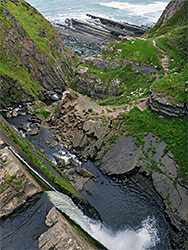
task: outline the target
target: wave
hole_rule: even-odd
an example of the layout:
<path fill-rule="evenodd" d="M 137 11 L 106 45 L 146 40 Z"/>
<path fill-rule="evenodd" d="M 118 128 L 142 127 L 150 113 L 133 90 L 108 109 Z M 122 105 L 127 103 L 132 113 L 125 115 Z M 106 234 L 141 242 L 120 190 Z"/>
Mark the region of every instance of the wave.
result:
<path fill-rule="evenodd" d="M 104 6 L 118 9 L 123 10 L 130 13 L 129 14 L 129 15 L 140 16 L 144 16 L 154 22 L 156 22 L 164 9 L 167 5 L 169 1 L 165 2 L 160 1 L 156 1 L 152 3 L 148 4 L 135 4 L 124 2 L 119 2 L 111 1 L 113 2 L 105 3 L 100 3 L 100 5 Z"/>
<path fill-rule="evenodd" d="M 156 245 L 159 240 L 157 230 L 155 226 L 155 218 L 148 217 L 142 222 L 139 229 L 135 230 L 129 228 L 116 232 L 114 232 L 99 221 L 95 221 L 84 215 L 82 211 L 74 204 L 70 198 L 65 195 L 61 193 L 49 191 L 47 193 L 50 200 L 55 206 L 67 215 L 84 229 L 88 233 L 93 237 L 100 242 L 110 250 L 136 250 L 134 249 L 141 250 L 150 249 Z"/>

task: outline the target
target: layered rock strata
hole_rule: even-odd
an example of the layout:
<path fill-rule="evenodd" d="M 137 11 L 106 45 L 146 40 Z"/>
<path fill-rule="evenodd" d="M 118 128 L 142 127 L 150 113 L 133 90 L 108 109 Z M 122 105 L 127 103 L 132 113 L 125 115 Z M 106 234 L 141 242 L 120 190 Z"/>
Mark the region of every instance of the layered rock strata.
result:
<path fill-rule="evenodd" d="M 51 24 L 36 10 L 24 1 L 20 0 L 17 6 L 14 0 L 10 1 L 1 1 L 0 12 L 2 16 L 0 20 L 0 26 L 2 27 L 0 37 L 0 46 L 1 50 L 0 54 L 1 58 L 1 66 L 2 70 L 0 76 L 0 86 L 1 98 L 0 105 L 4 107 L 11 103 L 22 103 L 28 101 L 32 101 L 38 95 L 39 99 L 44 100 L 48 97 L 45 91 L 51 91 L 54 93 L 61 93 L 69 83 L 70 77 L 74 74 L 73 71 L 74 68 L 73 63 L 74 53 L 64 45 L 61 39 Z M 19 8 L 23 8 L 23 12 L 27 10 L 28 16 L 23 20 L 18 14 Z M 32 27 L 27 26 L 27 22 L 30 22 Z M 31 29 L 35 30 L 35 35 L 33 35 L 33 31 Z M 14 7 L 15 12 L 11 11 Z M 37 21 L 34 22 L 35 17 Z"/>
<path fill-rule="evenodd" d="M 188 111 L 187 104 L 182 104 L 174 103 L 176 104 L 171 103 L 170 98 L 167 96 L 161 97 L 155 92 L 151 89 L 150 90 L 150 95 L 148 99 L 148 105 L 151 110 L 165 117 L 184 117 L 184 116 L 188 117 Z"/>
<path fill-rule="evenodd" d="M 143 26 L 138 26 L 123 22 L 119 22 L 114 20 L 88 14 L 86 15 L 91 18 L 91 22 L 87 22 L 76 19 L 66 19 L 66 25 L 55 23 L 56 29 L 60 35 L 64 39 L 68 39 L 89 45 L 93 47 L 100 47 L 105 44 L 112 40 L 116 40 L 120 36 L 129 36 L 138 37 L 144 34 L 150 28 Z"/>
<path fill-rule="evenodd" d="M 107 82 L 102 81 L 100 77 L 96 76 L 95 74 L 89 73 L 89 66 L 87 67 L 83 67 L 82 65 L 78 65 L 76 70 L 76 74 L 74 80 L 73 79 L 74 89 L 78 92 L 88 96 L 95 100 L 102 99 L 106 96 L 119 96 L 119 95 L 118 91 L 121 85 L 121 81 L 117 78 L 110 81 L 105 81 Z M 95 57 L 88 57 L 83 60 L 83 64 L 91 65 L 95 66 L 95 67 L 100 70 L 104 72 L 105 68 L 110 68 L 115 69 L 121 65 L 123 71 L 123 67 L 130 65 L 133 70 L 136 70 L 144 74 L 148 75 L 152 74 L 156 74 L 158 71 L 157 69 L 151 66 L 146 65 L 133 62 L 129 60 L 116 58 L 114 60 L 110 60 L 109 58 L 104 59 L 104 57 L 100 54 Z M 102 51 L 106 51 L 109 53 L 113 51 L 113 48 L 108 48 L 108 46 L 102 46 Z"/>

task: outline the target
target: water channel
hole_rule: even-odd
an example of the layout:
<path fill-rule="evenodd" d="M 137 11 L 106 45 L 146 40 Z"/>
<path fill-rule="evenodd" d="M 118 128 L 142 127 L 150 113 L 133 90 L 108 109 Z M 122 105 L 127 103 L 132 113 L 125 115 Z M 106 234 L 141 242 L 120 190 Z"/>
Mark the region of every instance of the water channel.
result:
<path fill-rule="evenodd" d="M 87 163 L 84 163 L 84 167 L 94 174 L 96 178 L 92 179 L 86 183 L 82 192 L 81 193 L 100 214 L 102 222 L 97 222 L 92 220 L 83 214 L 81 210 L 72 203 L 71 199 L 60 193 L 54 192 L 47 192 L 48 199 L 57 207 L 65 213 L 85 230 L 109 249 L 114 250 L 135 250 L 156 249 L 160 250 L 171 249 L 169 241 L 169 227 L 164 214 L 160 207 L 146 194 L 137 185 L 127 178 L 120 180 L 116 178 L 111 179 L 103 175 L 92 162 L 88 161 Z M 6 119 L 11 124 L 39 150 L 42 148 L 45 156 L 55 163 L 54 153 L 58 154 L 65 158 L 74 157 L 64 148 L 58 145 L 58 146 L 51 148 L 48 143 L 54 141 L 52 133 L 48 130 L 40 127 L 38 135 L 33 136 L 29 136 L 19 129 L 22 123 L 26 123 L 31 127 L 37 126 L 28 121 L 29 115 L 22 116 L 18 115 L 17 117 Z"/>

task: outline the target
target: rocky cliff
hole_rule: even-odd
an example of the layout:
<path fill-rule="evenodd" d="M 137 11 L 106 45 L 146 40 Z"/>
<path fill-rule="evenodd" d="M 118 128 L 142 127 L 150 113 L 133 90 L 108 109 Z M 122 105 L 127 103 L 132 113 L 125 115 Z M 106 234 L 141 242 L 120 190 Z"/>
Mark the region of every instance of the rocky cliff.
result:
<path fill-rule="evenodd" d="M 0 24 L 1 28 L 0 39 L 0 54 L 1 58 L 0 65 L 0 75 L 1 107 L 11 104 L 28 101 L 38 98 L 41 100 L 49 99 L 55 93 L 61 94 L 74 72 L 74 54 L 70 49 L 65 46 L 53 27 L 40 13 L 23 0 L 15 1 L 7 1 L 3 0 L 0 4 Z"/>
<path fill-rule="evenodd" d="M 185 0 L 173 0 L 169 2 L 169 3 L 163 12 L 158 21 L 156 25 L 158 25 L 158 23 L 161 23 L 161 26 L 165 25 L 168 20 L 173 16 L 175 12 L 179 10 L 182 6 L 184 4 Z"/>

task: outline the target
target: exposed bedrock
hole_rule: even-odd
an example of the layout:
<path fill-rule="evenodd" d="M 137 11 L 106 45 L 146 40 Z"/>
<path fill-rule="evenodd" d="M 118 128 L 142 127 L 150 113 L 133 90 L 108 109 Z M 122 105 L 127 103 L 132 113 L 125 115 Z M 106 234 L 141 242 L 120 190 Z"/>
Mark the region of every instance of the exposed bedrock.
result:
<path fill-rule="evenodd" d="M 1 64 L 3 74 L 0 75 L 0 92 L 1 94 L 0 107 L 5 107 L 9 104 L 15 104 L 20 102 L 31 101 L 38 95 L 39 99 L 43 101 L 49 97 L 44 93 L 49 91 L 61 93 L 69 83 L 69 79 L 74 75 L 74 65 L 69 61 L 74 60 L 75 53 L 64 45 L 58 34 L 50 23 L 46 20 L 33 8 L 27 4 L 23 4 L 23 8 L 28 7 L 31 13 L 27 17 L 36 15 L 39 19 L 32 28 L 36 30 L 36 38 L 38 35 L 38 40 L 33 36 L 31 30 L 26 30 L 23 22 L 18 19 L 20 18 L 15 18 L 14 13 L 8 11 L 7 3 L 2 3 L 3 7 L 1 10 L 3 18 L 1 18 L 0 23 L 2 30 L 0 37 L 2 44 L 0 55 L 2 59 Z M 46 24 L 46 28 L 41 29 L 38 27 L 40 23 Z M 48 33 L 50 28 L 54 33 L 50 38 Z M 17 8 L 14 0 L 11 4 L 15 4 L 15 8 Z M 49 52 L 45 47 L 49 46 Z M 45 43 L 44 48 L 40 45 Z"/>
<path fill-rule="evenodd" d="M 83 21 L 76 19 L 66 19 L 66 21 L 67 25 L 64 25 L 56 23 L 56 29 L 59 33 L 63 39 L 69 39 L 74 40 L 81 43 L 85 43 L 89 45 L 91 45 L 95 47 L 99 47 L 104 44 L 106 44 L 110 41 L 112 40 L 116 40 L 119 36 L 131 36 L 138 37 L 144 34 L 150 28 L 143 26 L 139 26 L 123 22 L 119 22 L 114 20 L 109 19 L 88 14 L 86 15 L 91 18 L 91 23 Z M 71 28 L 73 27 L 74 29 Z"/>
<path fill-rule="evenodd" d="M 166 145 L 163 141 L 160 141 L 150 133 L 145 138 L 145 144 L 143 149 L 136 147 L 135 140 L 132 136 L 120 137 L 113 145 L 105 155 L 102 160 L 98 165 L 100 169 L 104 174 L 112 176 L 119 176 L 128 175 L 152 197 L 160 204 L 161 199 L 165 205 L 165 210 L 172 224 L 179 230 L 179 234 L 185 237 L 188 226 L 188 214 L 187 210 L 188 204 L 188 191 L 187 186 L 183 185 L 178 177 L 178 169 L 179 167 L 174 160 L 174 156 L 171 152 L 163 153 Z M 155 166 L 151 167 L 150 162 L 155 162 Z M 148 152 L 148 158 L 146 157 L 144 152 Z M 151 144 L 155 151 L 153 149 L 149 150 Z"/>
<path fill-rule="evenodd" d="M 157 113 L 166 117 L 182 117 L 187 116 L 188 118 L 188 111 L 187 104 L 171 103 L 171 102 L 168 96 L 162 96 L 156 92 L 154 92 L 151 88 L 150 90 L 150 95 L 148 99 L 148 105 L 149 107 L 152 111 Z"/>
<path fill-rule="evenodd" d="M 118 89 L 119 89 L 121 85 L 121 81 L 118 79 L 114 78 L 113 80 L 104 82 L 101 78 L 92 73 L 88 73 L 89 69 L 88 67 L 83 67 L 82 65 L 78 65 L 78 66 L 76 70 L 76 75 L 73 81 L 75 90 L 94 99 L 102 99 L 106 96 L 118 96 Z M 88 65 L 93 65 L 98 69 L 102 70 L 103 72 L 106 68 L 110 68 L 114 69 L 120 66 L 125 67 L 129 65 L 134 69 L 138 70 L 147 75 L 154 74 L 155 74 L 159 71 L 157 69 L 151 66 L 145 65 L 140 63 L 136 63 L 129 60 L 116 58 L 112 61 L 108 58 L 104 59 L 102 55 L 100 55 L 100 54 L 95 57 L 86 57 L 82 62 Z M 113 48 L 107 48 L 109 47 L 104 45 L 102 48 L 103 51 L 112 50 L 113 52 Z"/>

